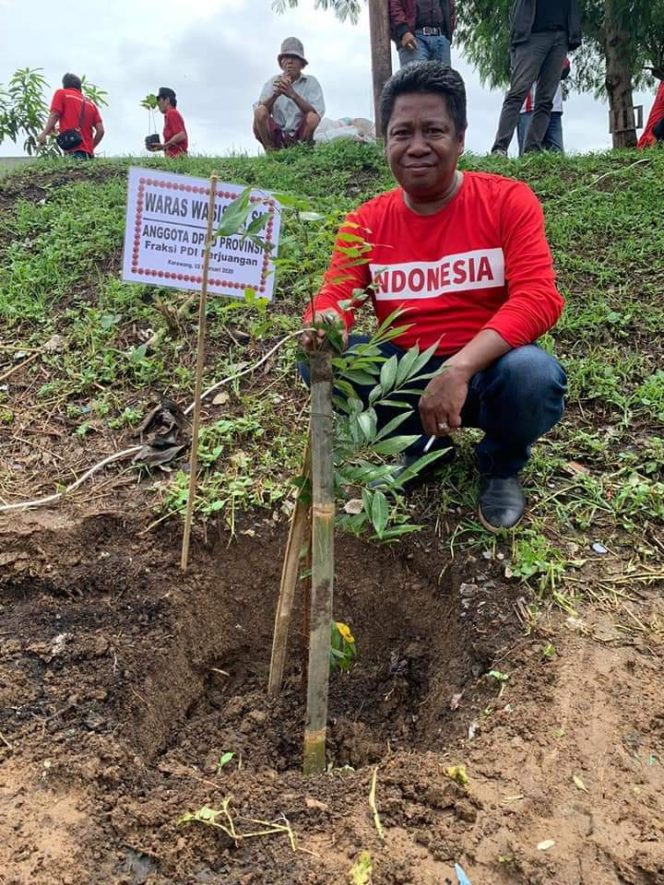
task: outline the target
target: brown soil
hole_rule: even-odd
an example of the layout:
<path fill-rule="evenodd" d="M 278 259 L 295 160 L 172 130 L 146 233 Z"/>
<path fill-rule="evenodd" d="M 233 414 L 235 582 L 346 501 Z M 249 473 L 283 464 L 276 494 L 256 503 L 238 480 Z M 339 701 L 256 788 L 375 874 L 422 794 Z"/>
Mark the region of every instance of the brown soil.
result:
<path fill-rule="evenodd" d="M 577 617 L 531 615 L 529 590 L 504 576 L 506 545 L 450 557 L 450 536 L 467 511 L 390 548 L 338 536 L 334 615 L 352 626 L 360 653 L 349 673 L 332 675 L 327 774 L 306 779 L 300 773 L 304 715 L 302 612 L 295 611 L 286 683 L 279 700 L 266 697 L 271 633 L 287 526 L 261 514 L 240 519 L 234 539 L 211 524 L 195 533 L 189 573 L 179 570 L 180 524 L 152 524 L 155 499 L 149 483 L 115 465 L 55 508 L 0 516 L 0 879 L 2 885 L 78 883 L 273 885 L 345 883 L 363 850 L 371 855 L 374 885 L 438 885 L 457 882 L 453 863 L 460 863 L 474 885 L 653 885 L 664 882 L 664 690 L 662 677 L 664 607 L 655 587 L 627 581 L 635 537 L 612 533 L 610 554 L 574 571 L 590 590 L 603 580 L 610 589 L 580 609 Z M 4 498 L 15 502 L 47 494 L 107 455 L 137 441 L 102 426 L 85 441 L 73 436 L 64 411 L 33 416 L 36 380 L 24 369 L 12 375 L 12 407 L 17 419 L 0 446 Z M 294 846 L 285 831 L 232 840 L 222 831 L 199 823 L 177 825 L 181 815 L 206 807 L 218 810 L 230 796 L 229 812 L 240 835 L 270 828 L 256 820 L 291 826 Z M 44 174 L 3 186 L 0 206 L 10 207 L 18 196 L 37 201 L 75 171 L 63 169 L 61 182 Z M 288 400 L 288 379 L 280 380 L 284 415 L 300 415 L 302 404 Z M 384 841 L 377 830 L 369 802 L 373 774 Z M 465 788 L 450 778 L 445 769 L 464 764 L 469 780 Z M 433 523 L 426 497 L 415 502 L 419 521 Z M 604 427 L 601 402 L 585 419 Z M 655 526 L 643 526 L 643 539 L 658 545 Z M 510 676 L 503 686 L 487 674 L 492 668 Z M 235 757 L 218 770 L 218 758 L 229 751 Z M 96 163 L 99 177 L 119 173 Z"/>
<path fill-rule="evenodd" d="M 373 857 L 374 883 L 454 883 L 453 863 L 460 862 L 473 883 L 656 883 L 664 881 L 661 798 L 664 781 L 664 691 L 652 633 L 622 633 L 609 618 L 557 627 L 555 659 L 542 656 L 545 634 L 524 635 L 519 585 L 501 580 L 501 562 L 480 557 L 450 563 L 436 538 L 424 535 L 392 549 L 339 538 L 335 610 L 357 635 L 360 654 L 350 673 L 332 677 L 328 774 L 306 779 L 300 773 L 303 709 L 301 628 L 295 628 L 285 690 L 275 701 L 265 691 L 273 615 L 286 529 L 266 519 L 250 526 L 256 533 L 196 541 L 188 575 L 179 570 L 179 529 L 174 526 L 140 535 L 147 522 L 128 508 L 85 518 L 47 510 L 6 520 L 2 528 L 0 663 L 0 877 L 2 883 L 275 883 L 349 881 L 349 871 L 364 849 Z M 285 832 L 232 841 L 223 831 L 198 824 L 176 825 L 181 814 L 207 806 L 217 809 L 227 796 L 239 833 L 257 829 L 242 818 L 288 822 L 297 840 L 295 852 Z M 370 777 L 377 766 L 377 804 L 386 839 L 379 840 L 369 805 Z M 638 618 L 652 623 L 663 615 L 655 600 L 644 596 Z M 464 789 L 444 773 L 453 764 L 465 764 L 470 782 Z M 511 675 L 503 693 L 485 673 L 493 667 Z M 230 750 L 235 758 L 217 772 L 217 759 Z"/>

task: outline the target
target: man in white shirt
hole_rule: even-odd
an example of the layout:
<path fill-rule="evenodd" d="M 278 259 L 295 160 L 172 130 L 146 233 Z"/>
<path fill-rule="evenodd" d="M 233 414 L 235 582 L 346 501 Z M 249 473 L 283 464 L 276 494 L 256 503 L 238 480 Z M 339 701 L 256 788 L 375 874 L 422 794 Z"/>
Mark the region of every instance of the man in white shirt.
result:
<path fill-rule="evenodd" d="M 280 76 L 268 80 L 263 87 L 258 102 L 254 107 L 253 132 L 266 151 L 278 150 L 299 143 L 312 143 L 315 131 L 323 116 L 325 108 L 322 90 L 319 83 L 313 76 L 302 73 L 304 67 L 308 64 L 301 41 L 291 36 L 283 41 L 277 60 L 282 72 Z"/>

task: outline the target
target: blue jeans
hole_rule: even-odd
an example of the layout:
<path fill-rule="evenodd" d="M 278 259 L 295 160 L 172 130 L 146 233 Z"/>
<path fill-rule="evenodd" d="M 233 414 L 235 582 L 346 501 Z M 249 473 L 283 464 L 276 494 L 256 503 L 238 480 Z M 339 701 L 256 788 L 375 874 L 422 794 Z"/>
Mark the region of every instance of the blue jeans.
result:
<path fill-rule="evenodd" d="M 479 469 L 482 474 L 507 477 L 519 473 L 530 457 L 531 445 L 559 421 L 563 413 L 566 376 L 557 360 L 535 345 L 527 345 L 512 350 L 471 378 L 466 402 L 461 412 L 462 426 L 480 428 L 486 434 L 476 447 Z M 407 455 L 421 455 L 428 440 L 421 423 L 418 407 L 420 394 L 407 396 L 399 395 L 398 400 L 410 402 L 414 411 L 397 429 L 394 435 L 418 435 L 418 440 L 407 449 Z M 395 407 L 377 407 L 378 427 L 383 426 L 398 413 Z M 407 352 L 390 341 L 379 346 L 386 359 L 396 354 L 399 359 Z M 421 372 L 426 373 L 439 370 L 445 361 L 445 357 L 433 357 Z M 373 385 L 354 388 L 366 406 Z M 449 448 L 449 438 L 440 437 L 431 450 Z M 354 335 L 349 338 L 349 345 L 368 342 L 368 336 Z M 305 383 L 309 383 L 308 363 L 301 363 L 299 368 Z M 424 381 L 416 385 L 423 391 L 428 382 Z"/>
<path fill-rule="evenodd" d="M 543 150 L 550 150 L 556 152 L 564 153 L 562 118 L 562 112 L 551 112 L 550 122 L 541 145 Z M 534 111 L 520 113 L 519 122 L 517 128 L 517 135 L 519 150 L 519 156 L 523 155 L 528 127 Z"/>
<path fill-rule="evenodd" d="M 401 68 L 411 63 L 430 60 L 438 61 L 451 67 L 451 43 L 444 35 L 432 36 L 425 36 L 417 29 L 414 34 L 417 44 L 417 49 L 408 49 L 399 45 L 398 50 Z"/>

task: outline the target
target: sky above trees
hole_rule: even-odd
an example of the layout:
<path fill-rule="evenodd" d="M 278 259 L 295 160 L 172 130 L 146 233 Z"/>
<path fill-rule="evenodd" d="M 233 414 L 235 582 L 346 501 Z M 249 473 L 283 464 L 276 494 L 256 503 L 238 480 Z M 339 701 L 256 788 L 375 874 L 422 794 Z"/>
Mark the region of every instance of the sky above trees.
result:
<path fill-rule="evenodd" d="M 109 107 L 102 110 L 108 134 L 100 147 L 108 155 L 140 153 L 149 127 L 148 115 L 138 104 L 145 95 L 167 85 L 175 90 L 190 133 L 190 151 L 215 155 L 235 150 L 254 154 L 261 151 L 251 134 L 252 107 L 265 80 L 277 72 L 276 58 L 282 38 L 296 35 L 303 41 L 310 64 L 308 69 L 323 85 L 329 117 L 372 117 L 368 17 L 364 11 L 357 26 L 338 22 L 331 13 L 313 10 L 313 0 L 300 0 L 300 9 L 276 15 L 269 0 L 91 0 L 84 6 L 68 0 L 54 4 L 45 0 L 0 0 L 0 82 L 5 83 L 17 67 L 40 67 L 55 90 L 66 70 L 85 75 L 108 93 Z M 491 148 L 503 94 L 483 88 L 476 73 L 453 46 L 453 63 L 466 79 L 469 107 L 468 149 L 482 154 Z M 565 106 L 564 125 L 566 145 L 569 151 L 604 150 L 610 146 L 606 104 L 588 95 L 572 94 Z M 635 93 L 635 103 L 643 103 L 646 117 L 655 93 Z M 21 147 L 6 142 L 0 146 L 1 155 L 21 154 Z"/>

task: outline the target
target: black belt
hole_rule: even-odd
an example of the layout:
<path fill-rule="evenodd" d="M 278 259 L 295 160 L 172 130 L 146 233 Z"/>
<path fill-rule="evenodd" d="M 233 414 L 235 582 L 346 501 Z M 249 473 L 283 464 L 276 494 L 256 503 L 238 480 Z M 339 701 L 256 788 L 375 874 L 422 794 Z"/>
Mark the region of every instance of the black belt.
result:
<path fill-rule="evenodd" d="M 420 32 L 423 36 L 437 36 L 442 35 L 442 29 L 438 27 L 422 27 L 420 28 L 416 28 L 416 32 Z"/>

